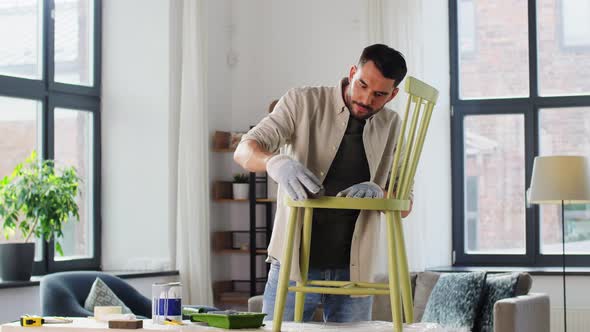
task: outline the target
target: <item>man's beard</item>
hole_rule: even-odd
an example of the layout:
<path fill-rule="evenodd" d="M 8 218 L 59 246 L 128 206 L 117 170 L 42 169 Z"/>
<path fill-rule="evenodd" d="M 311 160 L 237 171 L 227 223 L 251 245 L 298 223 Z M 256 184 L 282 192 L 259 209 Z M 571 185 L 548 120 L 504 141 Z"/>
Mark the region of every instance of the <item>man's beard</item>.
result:
<path fill-rule="evenodd" d="M 374 110 L 369 106 L 363 104 L 352 100 L 351 93 L 351 85 L 348 85 L 348 86 L 344 88 L 344 94 L 345 100 L 347 100 L 349 104 L 348 107 L 350 115 L 359 120 L 365 120 L 369 118 L 380 111 L 384 106 L 377 110 Z M 359 115 L 355 114 L 355 111 L 353 111 L 353 105 L 359 105 L 369 111 L 365 114 L 363 115 Z"/>
<path fill-rule="evenodd" d="M 368 111 L 361 114 L 355 114 L 355 112 L 351 109 L 350 112 L 350 114 L 354 117 L 359 120 L 365 120 L 369 118 L 380 111 L 383 107 L 379 109 L 375 110 L 369 106 L 363 104 L 355 101 L 351 100 L 351 108 L 353 107 L 352 105 L 356 105 L 361 107 Z"/>

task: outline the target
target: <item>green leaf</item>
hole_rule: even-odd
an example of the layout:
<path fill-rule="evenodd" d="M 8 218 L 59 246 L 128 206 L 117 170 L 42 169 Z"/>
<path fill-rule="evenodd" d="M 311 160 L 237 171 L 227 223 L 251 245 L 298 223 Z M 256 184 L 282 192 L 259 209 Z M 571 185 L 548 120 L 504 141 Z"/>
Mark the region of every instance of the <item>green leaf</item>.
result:
<path fill-rule="evenodd" d="M 62 256 L 64 255 L 63 252 L 61 245 L 59 242 L 55 241 L 55 248 L 56 252 L 57 252 Z"/>

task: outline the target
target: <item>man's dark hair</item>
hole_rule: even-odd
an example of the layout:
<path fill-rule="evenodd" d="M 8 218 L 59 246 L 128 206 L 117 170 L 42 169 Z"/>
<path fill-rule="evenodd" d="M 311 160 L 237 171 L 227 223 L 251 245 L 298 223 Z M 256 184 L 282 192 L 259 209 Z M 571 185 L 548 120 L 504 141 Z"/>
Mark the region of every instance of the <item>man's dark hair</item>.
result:
<path fill-rule="evenodd" d="M 360 56 L 358 64 L 361 66 L 367 62 L 372 61 L 384 77 L 395 80 L 395 86 L 397 86 L 404 78 L 407 72 L 406 62 L 403 55 L 398 51 L 386 45 L 380 44 L 375 44 L 365 48 Z"/>

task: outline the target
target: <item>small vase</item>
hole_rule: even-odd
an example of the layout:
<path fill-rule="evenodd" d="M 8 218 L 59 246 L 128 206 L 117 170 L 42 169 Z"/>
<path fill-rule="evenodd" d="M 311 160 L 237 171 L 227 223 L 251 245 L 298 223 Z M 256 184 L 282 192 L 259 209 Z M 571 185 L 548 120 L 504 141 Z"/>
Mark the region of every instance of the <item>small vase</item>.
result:
<path fill-rule="evenodd" d="M 233 199 L 248 199 L 249 191 L 249 184 L 247 183 L 234 183 L 232 184 L 233 190 Z"/>

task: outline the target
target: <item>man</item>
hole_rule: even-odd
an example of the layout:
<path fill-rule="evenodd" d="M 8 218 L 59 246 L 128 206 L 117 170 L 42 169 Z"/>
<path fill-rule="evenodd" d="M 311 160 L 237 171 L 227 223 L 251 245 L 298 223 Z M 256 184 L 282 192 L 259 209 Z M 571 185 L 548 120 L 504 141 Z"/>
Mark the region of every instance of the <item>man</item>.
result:
<path fill-rule="evenodd" d="M 376 44 L 364 49 L 357 65 L 351 66 L 348 77 L 342 79 L 338 87 L 306 87 L 289 90 L 279 101 L 272 112 L 244 136 L 235 153 L 234 160 L 248 171 L 267 171 L 269 176 L 279 183 L 278 204 L 271 240 L 268 250 L 271 266 L 264 294 L 263 309 L 267 319 L 272 319 L 280 266 L 289 209 L 283 204 L 285 193 L 294 200 L 304 200 L 310 194 L 317 194 L 323 189 L 324 195 L 364 198 L 383 198 L 392 163 L 396 141 L 401 121 L 398 114 L 383 107 L 396 96 L 399 90 L 398 86 L 408 71 L 402 54 L 386 45 Z M 379 213 L 374 211 L 315 209 L 313 219 L 309 279 L 334 280 L 372 281 L 372 270 L 376 253 L 375 244 L 379 230 Z M 339 295 L 305 294 L 304 320 L 310 320 L 319 302 L 324 304 L 324 320 L 340 322 L 370 320 L 372 297 L 354 297 Z M 300 281 L 299 249 L 293 251 L 293 263 L 289 279 Z M 289 292 L 283 320 L 294 320 L 294 294 Z M 299 227 L 294 240 L 295 248 L 299 248 L 301 235 Z M 404 218 L 410 211 L 401 214 Z"/>

